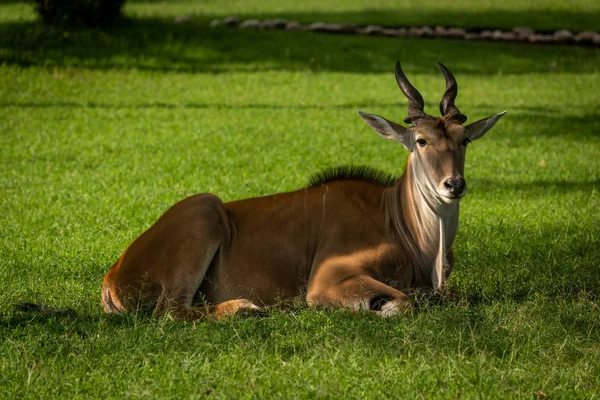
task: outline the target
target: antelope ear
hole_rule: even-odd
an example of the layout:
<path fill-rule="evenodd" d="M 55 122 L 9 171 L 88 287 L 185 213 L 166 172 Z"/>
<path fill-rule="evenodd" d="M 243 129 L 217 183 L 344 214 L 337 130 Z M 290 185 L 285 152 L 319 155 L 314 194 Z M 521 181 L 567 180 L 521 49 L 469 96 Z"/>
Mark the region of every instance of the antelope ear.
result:
<path fill-rule="evenodd" d="M 404 127 L 398 124 L 376 115 L 358 111 L 360 116 L 367 124 L 384 138 L 397 141 L 401 143 L 411 152 L 414 147 L 414 143 L 412 130 Z"/>
<path fill-rule="evenodd" d="M 478 139 L 483 136 L 486 132 L 490 130 L 501 117 L 506 114 L 507 110 L 500 113 L 484 119 L 474 122 L 465 127 L 466 133 L 467 138 L 471 141 Z"/>

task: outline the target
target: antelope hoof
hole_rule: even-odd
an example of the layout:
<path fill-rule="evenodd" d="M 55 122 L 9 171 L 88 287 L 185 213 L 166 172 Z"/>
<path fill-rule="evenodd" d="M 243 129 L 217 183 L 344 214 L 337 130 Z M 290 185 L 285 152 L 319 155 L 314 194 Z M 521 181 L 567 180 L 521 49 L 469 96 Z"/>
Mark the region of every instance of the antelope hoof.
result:
<path fill-rule="evenodd" d="M 380 310 L 376 311 L 376 314 L 380 317 L 386 318 L 395 316 L 404 312 L 412 310 L 413 306 L 411 302 L 409 302 L 402 300 L 394 299 L 396 300 L 391 300 L 387 302 L 382 306 L 381 306 Z"/>
<path fill-rule="evenodd" d="M 238 299 L 236 300 L 232 300 L 216 305 L 213 314 L 213 319 L 222 319 L 230 317 L 236 314 L 242 314 L 247 315 L 256 314 L 262 311 L 262 309 L 250 301 L 246 299 Z"/>

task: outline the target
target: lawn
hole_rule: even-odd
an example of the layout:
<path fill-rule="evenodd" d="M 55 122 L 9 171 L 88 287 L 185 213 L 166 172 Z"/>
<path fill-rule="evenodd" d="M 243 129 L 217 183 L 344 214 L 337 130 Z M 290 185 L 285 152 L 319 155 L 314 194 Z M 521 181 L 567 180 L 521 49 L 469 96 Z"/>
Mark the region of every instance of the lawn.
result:
<path fill-rule="evenodd" d="M 307 1 L 295 6 L 267 0 L 260 2 L 129 1 L 125 11 L 131 17 L 115 30 L 59 33 L 39 28 L 27 4 L 0 2 L 0 240 L 0 398 L 8 398 L 408 398 L 534 398 L 540 391 L 553 398 L 600 398 L 600 372 L 600 49 L 572 47 L 326 35 L 305 32 L 253 31 L 207 28 L 209 19 L 231 14 L 262 18 L 279 15 L 304 21 L 320 20 L 399 25 L 411 23 L 508 28 L 526 23 L 539 29 L 597 29 L 598 2 L 571 2 L 567 13 L 562 2 L 480 2 L 461 0 L 441 10 L 434 1 L 409 2 L 395 9 L 392 1 L 348 2 Z M 427 112 L 436 113 L 445 84 L 436 62 L 441 61 L 454 72 L 461 90 L 456 103 L 471 122 L 506 109 L 508 113 L 487 136 L 468 147 L 466 175 L 470 193 L 463 201 L 455 251 L 457 264 L 448 284 L 453 296 L 422 304 L 417 311 L 389 319 L 300 307 L 269 310 L 264 316 L 194 324 L 152 319 L 144 315 L 106 316 L 100 305 L 100 284 L 105 273 L 129 243 L 175 202 L 197 192 L 213 192 L 226 201 L 299 188 L 319 169 L 349 163 L 366 164 L 400 175 L 408 155 L 402 147 L 380 139 L 355 113 L 359 109 L 402 122 L 407 105 L 394 80 L 393 65 L 397 58 L 425 99 Z M 56 316 L 14 311 L 15 304 L 24 300 L 71 308 L 77 313 Z M 190 24 L 173 24 L 173 16 L 186 13 L 194 17 Z"/>

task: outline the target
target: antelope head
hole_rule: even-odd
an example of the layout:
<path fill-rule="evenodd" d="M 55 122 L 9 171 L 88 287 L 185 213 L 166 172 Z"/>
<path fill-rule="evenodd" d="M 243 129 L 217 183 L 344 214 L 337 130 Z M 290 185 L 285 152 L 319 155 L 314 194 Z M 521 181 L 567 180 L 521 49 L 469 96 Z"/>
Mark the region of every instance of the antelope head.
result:
<path fill-rule="evenodd" d="M 406 127 L 379 116 L 358 111 L 363 120 L 384 138 L 395 140 L 403 144 L 411 153 L 409 157 L 409 166 L 413 172 L 414 182 L 421 193 L 430 201 L 436 200 L 439 204 L 456 203 L 468 193 L 464 173 L 465 157 L 467 145 L 483 136 L 504 115 L 506 111 L 464 126 L 466 118 L 454 104 L 457 94 L 457 83 L 452 73 L 443 65 L 439 64 L 446 81 L 446 89 L 440 103 L 441 117 L 435 117 L 424 113 L 424 102 L 420 93 L 409 81 L 402 70 L 399 61 L 395 67 L 395 76 L 400 89 L 408 99 L 408 115 L 403 121 L 412 126 Z"/>

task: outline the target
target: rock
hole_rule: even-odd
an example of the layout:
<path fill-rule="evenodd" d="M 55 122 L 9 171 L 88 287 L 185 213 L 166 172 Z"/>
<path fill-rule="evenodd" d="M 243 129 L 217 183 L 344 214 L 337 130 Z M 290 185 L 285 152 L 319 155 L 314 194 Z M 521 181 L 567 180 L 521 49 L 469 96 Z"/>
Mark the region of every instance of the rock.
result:
<path fill-rule="evenodd" d="M 514 39 L 513 40 L 513 41 L 518 42 L 526 42 L 528 41 L 528 37 L 525 37 L 516 33 L 512 31 L 508 32 L 505 32 L 512 34 Z"/>
<path fill-rule="evenodd" d="M 335 25 L 335 28 L 337 32 L 338 33 L 353 34 L 357 33 L 358 28 L 355 24 L 349 23 L 345 23 L 347 24 L 332 24 L 330 25 Z"/>
<path fill-rule="evenodd" d="M 397 36 L 400 37 L 404 37 L 408 35 L 408 31 L 407 28 L 403 27 L 397 29 Z"/>
<path fill-rule="evenodd" d="M 215 19 L 211 21 L 209 25 L 211 26 L 209 27 L 217 27 L 223 25 L 223 21 L 222 21 L 219 19 Z"/>
<path fill-rule="evenodd" d="M 398 35 L 398 31 L 397 29 L 389 28 L 384 28 L 382 32 L 383 36 L 390 37 L 397 37 Z"/>
<path fill-rule="evenodd" d="M 185 15 L 179 15 L 181 16 L 177 16 L 174 21 L 176 22 L 174 23 L 186 23 L 191 21 L 191 19 L 189 16 Z"/>
<path fill-rule="evenodd" d="M 600 33 L 589 31 L 583 31 L 577 34 L 565 29 L 558 30 L 552 34 L 544 34 L 536 33 L 529 27 L 519 26 L 513 27 L 511 31 L 492 30 L 483 30 L 479 32 L 468 32 L 464 29 L 456 27 L 447 28 L 439 25 L 433 28 L 429 26 L 413 27 L 385 28 L 379 25 L 371 25 L 359 28 L 354 24 L 330 23 L 316 22 L 306 26 L 296 21 L 288 21 L 280 18 L 261 21 L 254 19 L 249 19 L 242 22 L 235 16 L 227 16 L 223 20 L 215 19 L 210 22 L 211 27 L 225 26 L 252 29 L 285 29 L 290 31 L 307 30 L 318 32 L 355 34 L 356 33 L 373 36 L 402 37 L 408 36 L 413 37 L 431 37 L 474 40 L 519 41 L 526 41 L 540 44 L 555 43 L 566 44 L 573 43 L 584 45 L 600 46 Z M 175 18 L 175 23 L 186 23 L 192 21 L 188 15 L 180 15 Z"/>
<path fill-rule="evenodd" d="M 532 43 L 545 44 L 552 43 L 554 38 L 550 35 L 544 34 L 534 34 L 528 37 L 528 41 Z"/>
<path fill-rule="evenodd" d="M 303 27 L 299 22 L 295 21 L 291 21 L 287 23 L 285 29 L 289 31 L 295 31 L 302 30 L 303 28 Z"/>
<path fill-rule="evenodd" d="M 574 37 L 573 33 L 568 30 L 559 30 L 554 33 L 553 36 L 554 41 L 558 43 L 569 43 L 573 41 Z"/>
<path fill-rule="evenodd" d="M 327 31 L 326 26 L 328 24 L 326 24 L 322 22 L 316 22 L 309 25 L 308 28 L 310 31 L 321 32 Z"/>
<path fill-rule="evenodd" d="M 553 43 L 553 39 L 552 35 L 546 34 L 541 34 L 539 39 L 541 44 L 548 44 Z"/>
<path fill-rule="evenodd" d="M 255 19 L 250 19 L 244 21 L 239 24 L 239 28 L 248 29 L 258 29 L 261 27 L 261 23 L 259 20 Z"/>
<path fill-rule="evenodd" d="M 421 29 L 422 33 L 422 37 L 429 37 L 429 38 L 434 36 L 434 31 L 431 27 L 427 26 L 423 26 Z"/>
<path fill-rule="evenodd" d="M 421 37 L 422 33 L 422 31 L 420 27 L 409 27 L 408 30 L 408 36 L 413 37 Z"/>
<path fill-rule="evenodd" d="M 437 37 L 446 37 L 446 33 L 447 31 L 445 27 L 437 25 L 439 26 L 435 26 L 434 31 L 434 36 Z"/>
<path fill-rule="evenodd" d="M 512 29 L 513 34 L 514 32 L 518 38 L 527 38 L 535 33 L 532 28 L 520 26 L 517 26 Z"/>
<path fill-rule="evenodd" d="M 452 27 L 446 30 L 446 36 L 450 38 L 460 39 L 464 38 L 466 34 L 465 30 L 461 28 Z"/>
<path fill-rule="evenodd" d="M 378 25 L 370 25 L 360 30 L 362 31 L 361 33 L 372 36 L 383 35 L 383 27 Z"/>
<path fill-rule="evenodd" d="M 345 34 L 350 34 L 357 33 L 357 25 L 353 24 L 329 23 L 324 25 L 323 30 L 330 33 Z"/>
<path fill-rule="evenodd" d="M 502 40 L 502 38 L 503 32 L 500 30 L 495 30 L 492 32 L 491 39 L 494 40 Z"/>
<path fill-rule="evenodd" d="M 584 45 L 593 44 L 595 32 L 589 31 L 583 31 L 575 35 L 574 39 L 575 43 Z"/>
<path fill-rule="evenodd" d="M 356 25 L 352 24 L 325 23 L 317 22 L 310 25 L 308 29 L 313 31 L 330 33 L 347 34 L 356 33 L 357 29 Z"/>
<path fill-rule="evenodd" d="M 288 21 L 282 18 L 277 18 L 279 19 L 274 19 L 273 22 L 277 30 L 278 29 L 284 29 L 286 26 L 287 22 Z"/>
<path fill-rule="evenodd" d="M 408 36 L 415 37 L 433 37 L 434 35 L 434 30 L 431 28 L 427 26 L 422 26 L 424 27 L 410 27 L 407 32 Z"/>
<path fill-rule="evenodd" d="M 489 30 L 482 30 L 479 35 L 481 39 L 486 40 L 492 40 L 493 36 L 493 32 Z"/>
<path fill-rule="evenodd" d="M 262 22 L 261 27 L 264 29 L 283 29 L 286 27 L 287 21 L 284 19 L 272 19 L 270 20 L 266 20 Z"/>
<path fill-rule="evenodd" d="M 514 32 L 503 32 L 501 36 L 500 35 L 500 40 L 505 41 L 515 41 L 520 40 Z"/>
<path fill-rule="evenodd" d="M 229 16 L 223 19 L 224 24 L 229 27 L 237 27 L 239 24 L 240 23 L 239 18 L 238 18 L 235 16 Z"/>

